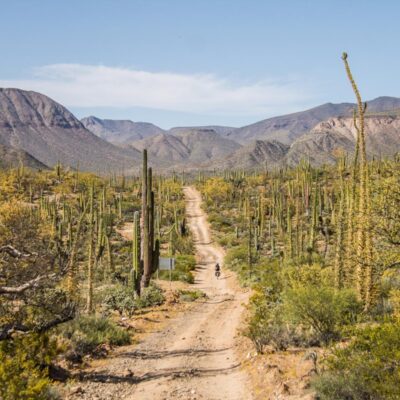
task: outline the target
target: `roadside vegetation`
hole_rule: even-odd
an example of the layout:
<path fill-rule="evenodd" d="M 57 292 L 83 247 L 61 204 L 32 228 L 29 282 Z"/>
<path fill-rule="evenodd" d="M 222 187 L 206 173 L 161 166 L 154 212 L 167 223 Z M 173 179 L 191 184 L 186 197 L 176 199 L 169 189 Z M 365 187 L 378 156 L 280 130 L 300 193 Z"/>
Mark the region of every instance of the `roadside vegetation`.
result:
<path fill-rule="evenodd" d="M 343 58 L 347 74 L 358 101 L 354 116 L 357 144 L 354 154 L 348 155 L 337 152 L 337 165 L 313 168 L 305 159 L 295 168 L 249 172 L 231 171 L 209 177 L 199 175 L 197 185 L 204 195 L 206 209 L 210 216 L 210 221 L 218 241 L 227 249 L 225 265 L 237 273 L 242 285 L 252 287 L 253 293 L 249 307 L 250 317 L 245 333 L 253 342 L 258 352 L 284 351 L 290 347 L 318 347 L 322 349 L 323 360 L 319 360 L 313 383 L 318 398 L 326 400 L 341 399 L 400 399 L 400 342 L 399 338 L 400 294 L 400 159 L 369 159 L 365 144 L 364 121 L 365 105 L 361 100 L 344 53 Z"/>
<path fill-rule="evenodd" d="M 59 367 L 77 366 L 88 356 L 96 357 L 107 354 L 111 347 L 130 343 L 135 331 L 120 323 L 121 317 L 128 318 L 144 309 L 163 304 L 164 294 L 154 281 L 160 257 L 177 257 L 177 268 L 173 273 L 173 279 L 193 282 L 192 271 L 194 267 L 193 246 L 185 223 L 183 194 L 181 181 L 174 175 L 170 178 L 152 177 L 151 169 L 144 165 L 146 173 L 138 177 L 113 176 L 99 177 L 89 173 L 67 169 L 59 164 L 52 170 L 34 171 L 22 167 L 0 171 L 0 397 L 5 400 L 14 399 L 37 399 L 58 398 L 51 381 L 60 378 Z M 140 226 L 140 214 L 145 206 L 147 226 Z M 170 279 L 164 272 L 160 272 L 160 278 Z M 64 369 L 64 377 L 69 375 Z"/>

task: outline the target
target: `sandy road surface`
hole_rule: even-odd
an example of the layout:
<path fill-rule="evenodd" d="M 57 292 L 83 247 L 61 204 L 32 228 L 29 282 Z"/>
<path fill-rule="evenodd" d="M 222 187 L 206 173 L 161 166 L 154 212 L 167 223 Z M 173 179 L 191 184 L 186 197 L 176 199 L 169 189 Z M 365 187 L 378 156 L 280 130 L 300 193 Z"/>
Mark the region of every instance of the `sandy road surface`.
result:
<path fill-rule="evenodd" d="M 126 347 L 102 367 L 90 371 L 84 381 L 79 383 L 83 393 L 77 393 L 68 398 L 98 399 L 163 400 L 171 399 L 242 400 L 251 400 L 250 392 L 245 377 L 235 356 L 235 337 L 247 295 L 238 288 L 232 273 L 223 269 L 221 277 L 218 281 L 214 275 L 215 262 L 223 263 L 223 250 L 211 240 L 205 213 L 201 209 L 201 197 L 199 192 L 190 186 L 185 188 L 187 220 L 194 237 L 198 262 L 195 284 L 192 286 L 205 292 L 209 297 L 186 312 L 171 320 L 169 324 L 158 332 L 150 334 L 139 345 Z"/>

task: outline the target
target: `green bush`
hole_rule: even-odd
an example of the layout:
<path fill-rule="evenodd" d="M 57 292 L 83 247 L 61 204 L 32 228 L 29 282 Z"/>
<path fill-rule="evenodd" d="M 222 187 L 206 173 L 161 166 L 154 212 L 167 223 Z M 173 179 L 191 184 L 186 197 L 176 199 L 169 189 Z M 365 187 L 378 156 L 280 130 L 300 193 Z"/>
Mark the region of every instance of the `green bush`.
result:
<path fill-rule="evenodd" d="M 50 399 L 55 397 L 50 394 L 50 382 L 47 369 L 56 354 L 56 345 L 55 341 L 49 339 L 48 335 L 29 334 L 29 335 L 18 337 L 13 340 L 0 341 L 0 398 L 4 400 L 12 400 L 19 399 L 23 400 L 40 399 Z"/>
<path fill-rule="evenodd" d="M 177 270 L 172 270 L 171 273 L 168 271 L 160 271 L 159 274 L 159 278 L 165 280 L 180 281 L 192 284 L 193 282 L 194 284 L 194 275 L 190 272 L 181 271 Z"/>
<path fill-rule="evenodd" d="M 221 246 L 230 248 L 231 247 L 237 246 L 240 244 L 240 240 L 236 238 L 236 236 L 234 232 L 232 233 L 226 233 L 222 236 L 218 238 L 218 242 Z"/>
<path fill-rule="evenodd" d="M 207 297 L 206 296 L 206 294 L 200 290 L 183 290 L 183 289 L 178 291 L 180 300 L 189 302 L 198 300 L 198 299 Z"/>
<path fill-rule="evenodd" d="M 160 305 L 165 301 L 165 298 L 161 289 L 152 283 L 150 286 L 144 289 L 143 290 L 141 294 L 140 298 L 135 299 L 135 305 L 137 309 L 138 309 L 155 306 Z"/>
<path fill-rule="evenodd" d="M 276 350 L 286 350 L 291 343 L 291 336 L 287 326 L 282 321 L 279 317 L 278 307 L 274 308 L 263 307 L 258 310 L 258 312 L 253 315 L 248 324 L 248 325 L 243 333 L 252 341 L 258 353 L 263 353 L 265 346 L 270 345 Z"/>
<path fill-rule="evenodd" d="M 251 317 L 246 328 L 243 333 L 252 341 L 258 353 L 263 353 L 265 346 L 269 345 L 275 350 L 280 351 L 285 350 L 291 345 L 299 346 L 300 345 L 309 345 L 313 338 L 309 336 L 305 336 L 301 329 L 285 321 L 283 311 L 283 305 L 270 288 L 267 288 L 265 293 L 257 292 L 252 297 L 250 301 Z"/>
<path fill-rule="evenodd" d="M 358 331 L 355 338 L 350 345 L 344 348 L 334 350 L 332 355 L 326 359 L 327 369 L 321 376 L 316 378 L 313 384 L 320 400 L 334 400 L 338 399 L 357 400 L 394 400 L 400 398 L 400 322 L 395 323 L 385 323 L 379 326 L 369 327 Z"/>
<path fill-rule="evenodd" d="M 211 212 L 210 214 L 209 212 L 208 220 L 210 224 L 212 224 L 213 228 L 219 231 L 225 232 L 229 232 L 232 228 L 232 220 L 229 218 L 223 215 L 219 212 Z"/>
<path fill-rule="evenodd" d="M 237 266 L 244 263 L 247 263 L 248 255 L 248 251 L 247 246 L 243 245 L 230 249 L 227 253 L 225 259 L 225 264 L 234 270 L 236 270 Z"/>
<path fill-rule="evenodd" d="M 185 254 L 177 255 L 176 258 L 175 269 L 170 272 L 168 271 L 159 271 L 159 278 L 164 280 L 181 281 L 188 283 L 194 283 L 194 276 L 192 273 L 196 266 L 196 261 L 194 256 Z"/>
<path fill-rule="evenodd" d="M 159 305 L 163 303 L 165 299 L 161 289 L 152 284 L 147 288 L 143 289 L 140 298 L 135 298 L 134 292 L 130 287 L 122 285 L 117 285 L 107 288 L 106 292 L 103 299 L 103 305 L 107 311 L 116 311 L 121 315 L 132 316 L 136 310 L 148 307 Z"/>
<path fill-rule="evenodd" d="M 71 358 L 78 359 L 84 355 L 92 353 L 99 345 L 104 344 L 119 346 L 131 343 L 130 342 L 130 336 L 127 331 L 119 327 L 109 319 L 91 316 L 82 316 L 64 325 L 61 329 L 61 335 L 70 342 L 71 351 L 69 355 Z"/>
<path fill-rule="evenodd" d="M 181 255 L 177 255 L 176 258 L 176 264 L 175 266 L 177 270 L 187 272 L 194 271 L 196 266 L 196 261 L 194 256 L 192 255 L 183 254 Z"/>
<path fill-rule="evenodd" d="M 176 235 L 174 239 L 174 247 L 175 251 L 179 254 L 192 254 L 194 250 L 193 243 L 193 242 L 190 236 L 180 236 Z"/>
<path fill-rule="evenodd" d="M 355 292 L 348 290 L 341 290 L 337 291 L 331 287 L 320 287 L 313 285 L 307 285 L 287 290 L 283 296 L 285 307 L 285 314 L 290 322 L 301 324 L 304 328 L 309 328 L 316 333 L 319 339 L 323 343 L 328 343 L 332 340 L 337 340 L 340 336 L 340 329 L 342 325 L 355 321 L 356 317 L 361 311 L 361 306 L 356 297 Z"/>
<path fill-rule="evenodd" d="M 107 290 L 108 291 L 104 297 L 103 304 L 107 310 L 117 311 L 121 316 L 124 315 L 132 316 L 134 312 L 136 304 L 134 298 L 134 291 L 130 288 L 126 286 L 120 285 Z"/>

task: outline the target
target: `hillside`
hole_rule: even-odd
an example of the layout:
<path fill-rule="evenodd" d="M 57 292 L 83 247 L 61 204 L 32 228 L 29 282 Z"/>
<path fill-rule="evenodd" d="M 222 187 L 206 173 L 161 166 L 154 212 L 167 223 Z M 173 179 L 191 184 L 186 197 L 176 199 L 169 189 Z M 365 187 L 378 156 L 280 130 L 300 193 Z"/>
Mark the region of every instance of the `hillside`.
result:
<path fill-rule="evenodd" d="M 291 114 L 266 119 L 253 124 L 236 129 L 226 135 L 230 138 L 240 143 L 248 143 L 248 141 L 257 139 L 266 140 L 277 140 L 283 143 L 290 144 L 303 134 L 308 132 L 319 123 L 333 117 L 344 116 L 351 116 L 356 104 L 348 103 L 343 103 L 339 104 L 327 103 L 308 110 Z M 394 110 L 400 108 L 400 99 L 393 97 L 379 97 L 368 102 L 368 113 L 377 113 Z"/>
<path fill-rule="evenodd" d="M 201 167 L 205 164 L 209 166 L 209 162 L 217 161 L 221 158 L 226 156 L 241 147 L 238 143 L 222 137 L 212 129 L 204 129 L 188 128 L 174 135 L 165 133 L 138 141 L 132 142 L 132 146 L 136 149 L 141 151 L 146 148 L 153 159 L 157 160 L 157 164 L 166 168 L 183 165 L 189 168 Z"/>
<path fill-rule="evenodd" d="M 143 122 L 135 122 L 128 120 L 120 120 L 102 119 L 92 116 L 81 119 L 81 122 L 87 129 L 99 137 L 112 143 L 117 144 L 125 144 L 134 141 L 143 139 L 163 133 L 165 131 L 154 124 Z"/>
<path fill-rule="evenodd" d="M 295 165 L 303 158 L 307 158 L 314 164 L 318 165 L 329 162 L 334 162 L 337 157 L 340 153 L 352 154 L 355 147 L 355 130 L 352 118 L 339 117 L 337 118 L 332 118 L 319 124 L 307 134 L 302 136 L 292 144 L 286 158 L 286 162 L 291 165 Z M 365 119 L 365 127 L 367 152 L 370 157 L 384 155 L 391 156 L 400 151 L 400 117 L 381 115 L 383 116 L 370 116 Z"/>
<path fill-rule="evenodd" d="M 178 168 L 192 169 L 229 168 L 254 168 L 284 164 L 294 165 L 305 158 L 318 165 L 335 160 L 339 152 L 352 153 L 354 146 L 354 129 L 351 115 L 354 105 L 349 103 L 337 104 L 326 104 L 306 111 L 270 119 L 237 129 L 223 126 L 207 127 L 176 127 L 166 132 L 153 124 L 123 120 L 104 120 L 94 117 L 87 117 L 80 121 L 64 107 L 42 94 L 15 89 L 0 89 L 0 142 L 3 146 L 3 158 L 11 165 L 15 165 L 17 160 L 24 159 L 28 165 L 40 168 L 44 165 L 51 167 L 58 162 L 74 167 L 78 165 L 84 170 L 103 172 L 127 170 L 139 167 L 142 149 L 147 148 L 155 166 L 167 170 Z M 370 155 L 392 155 L 400 150 L 400 119 L 397 115 L 400 105 L 400 100 L 392 97 L 381 97 L 368 102 L 366 125 L 367 148 Z"/>
<path fill-rule="evenodd" d="M 47 169 L 48 167 L 36 159 L 25 151 L 1 144 L 0 145 L 0 168 L 15 168 L 21 165 L 31 168 L 40 170 L 41 169 Z"/>
<path fill-rule="evenodd" d="M 152 137 L 131 143 L 133 147 L 139 151 L 147 149 L 150 156 L 160 165 L 166 166 L 178 164 L 188 159 L 190 153 L 189 150 L 179 139 L 172 135 L 162 133 Z"/>
<path fill-rule="evenodd" d="M 355 131 L 352 118 L 346 117 L 337 117 L 329 119 L 318 124 L 313 129 L 297 138 L 290 146 L 278 141 L 256 140 L 235 151 L 220 161 L 213 164 L 213 167 L 226 169 L 233 168 L 256 168 L 268 166 L 272 167 L 280 165 L 296 166 L 302 159 L 307 159 L 314 165 L 320 165 L 328 163 L 334 163 L 340 154 L 353 154 L 355 146 Z M 367 116 L 365 120 L 366 144 L 369 157 L 376 156 L 392 156 L 400 151 L 400 118 L 392 115 L 381 115 L 377 114 L 373 116 Z"/>
<path fill-rule="evenodd" d="M 216 168 L 229 169 L 242 168 L 240 169 L 268 168 L 277 166 L 281 164 L 290 146 L 274 140 L 272 141 L 255 140 L 247 145 L 240 148 L 214 165 Z"/>
<path fill-rule="evenodd" d="M 237 150 L 241 147 L 237 142 L 223 137 L 211 128 L 196 128 L 190 129 L 182 130 L 174 136 L 179 138 L 184 145 L 189 149 L 190 153 L 188 161 L 192 163 L 202 163 L 207 162 L 210 160 L 218 160 Z"/>
<path fill-rule="evenodd" d="M 183 127 L 175 127 L 171 128 L 168 132 L 171 134 L 179 134 L 188 130 L 211 130 L 223 136 L 227 136 L 229 133 L 237 129 L 237 128 L 225 126 L 211 125 L 207 126 L 203 126 Z"/>
<path fill-rule="evenodd" d="M 140 159 L 140 154 L 133 150 L 122 150 L 101 139 L 86 129 L 78 119 L 64 107 L 46 96 L 35 92 L 16 89 L 0 89 L 0 143 L 8 147 L 23 150 L 42 163 L 51 167 L 59 161 L 63 164 L 74 167 L 79 164 L 80 169 L 104 172 L 131 167 L 134 163 Z"/>

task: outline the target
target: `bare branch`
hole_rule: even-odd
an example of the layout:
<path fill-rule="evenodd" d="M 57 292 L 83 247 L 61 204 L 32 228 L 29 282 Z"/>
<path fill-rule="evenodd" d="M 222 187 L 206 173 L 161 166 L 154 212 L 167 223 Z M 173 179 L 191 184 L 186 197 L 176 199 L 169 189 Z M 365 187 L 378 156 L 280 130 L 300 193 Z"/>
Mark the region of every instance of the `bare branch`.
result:
<path fill-rule="evenodd" d="M 0 253 L 3 252 L 4 252 L 15 258 L 26 258 L 37 255 L 37 253 L 28 253 L 30 252 L 24 253 L 22 252 L 10 245 L 5 245 L 0 247 Z"/>
<path fill-rule="evenodd" d="M 12 338 L 14 334 L 40 333 L 43 333 L 58 325 L 73 319 L 75 315 L 75 305 L 71 304 L 64 309 L 62 314 L 57 316 L 53 319 L 44 323 L 32 327 L 21 324 L 17 322 L 5 325 L 0 327 L 0 341 L 7 340 Z"/>
<path fill-rule="evenodd" d="M 26 290 L 38 287 L 41 282 L 45 279 L 50 279 L 54 278 L 57 274 L 51 274 L 49 275 L 41 275 L 19 286 L 14 287 L 4 286 L 0 286 L 0 295 L 3 294 L 20 294 L 26 291 Z"/>

